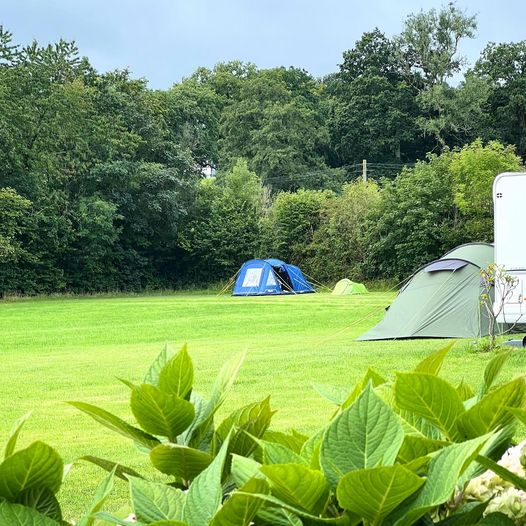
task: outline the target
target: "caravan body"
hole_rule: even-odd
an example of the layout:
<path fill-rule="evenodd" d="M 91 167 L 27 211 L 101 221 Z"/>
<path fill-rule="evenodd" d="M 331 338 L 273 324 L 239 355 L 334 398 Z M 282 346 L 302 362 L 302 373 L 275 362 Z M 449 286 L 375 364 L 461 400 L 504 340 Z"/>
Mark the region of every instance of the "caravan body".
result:
<path fill-rule="evenodd" d="M 526 244 L 524 237 L 526 222 L 526 173 L 502 173 L 495 178 L 493 186 L 495 248 L 495 264 L 503 266 L 507 274 L 517 279 L 518 283 L 512 294 L 503 305 L 499 287 L 495 286 L 495 296 L 494 309 L 498 322 L 507 324 L 526 323 L 526 305 L 524 298 L 526 291 Z"/>

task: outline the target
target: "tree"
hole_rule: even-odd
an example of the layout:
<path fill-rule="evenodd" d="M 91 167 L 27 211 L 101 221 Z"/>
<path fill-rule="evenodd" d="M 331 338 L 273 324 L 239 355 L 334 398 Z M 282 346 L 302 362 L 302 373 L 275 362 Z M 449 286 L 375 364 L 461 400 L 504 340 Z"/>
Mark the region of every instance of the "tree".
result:
<path fill-rule="evenodd" d="M 449 169 L 452 176 L 452 185 L 455 203 L 466 222 L 465 226 L 467 235 L 474 240 L 491 242 L 493 238 L 493 211 L 492 188 L 494 178 L 500 173 L 508 171 L 522 171 L 522 164 L 520 159 L 516 154 L 513 146 L 505 146 L 496 141 L 491 141 L 485 145 L 479 139 L 452 153 Z"/>
<path fill-rule="evenodd" d="M 202 180 L 199 186 L 195 204 L 179 236 L 179 245 L 185 252 L 186 278 L 192 282 L 208 282 L 230 278 L 244 261 L 255 257 L 259 246 L 261 231 L 261 218 L 267 197 L 267 193 L 258 176 L 248 168 L 248 163 L 240 158 L 231 170 L 215 178 Z"/>
<path fill-rule="evenodd" d="M 0 188 L 0 262 L 13 261 L 15 262 L 22 247 L 20 243 L 19 236 L 24 227 L 23 220 L 25 214 L 31 205 L 30 201 L 21 197 L 13 188 Z"/>
<path fill-rule="evenodd" d="M 489 82 L 492 90 L 489 97 L 487 113 L 490 117 L 495 136 L 505 143 L 516 145 L 518 153 L 522 155 L 526 152 L 526 40 L 517 43 L 501 44 L 490 43 L 483 51 L 474 68 L 474 74 Z"/>
<path fill-rule="evenodd" d="M 369 33 L 364 33 L 353 49 L 344 52 L 344 60 L 337 75 L 330 82 L 331 106 L 329 125 L 332 145 L 336 153 L 339 164 L 353 164 L 365 158 L 376 162 L 397 159 L 412 160 L 418 155 L 415 151 L 415 143 L 420 142 L 415 121 L 418 111 L 415 99 L 416 92 L 412 81 L 408 77 L 396 43 L 391 41 L 377 29 Z"/>
<path fill-rule="evenodd" d="M 452 186 L 452 177 L 450 173 L 451 153 L 447 151 L 441 155 L 429 155 L 427 160 L 417 162 L 414 168 L 405 168 L 395 180 L 386 184 L 380 191 L 381 201 L 368 218 L 364 230 L 365 242 L 369 245 L 368 257 L 364 270 L 371 277 L 392 277 L 400 279 L 408 276 L 423 264 L 439 257 L 448 250 L 462 242 L 468 241 L 462 229 L 462 224 L 454 202 Z"/>
<path fill-rule="evenodd" d="M 380 204 L 379 188 L 375 183 L 358 181 L 343 186 L 342 194 L 326 200 L 321 215 L 320 225 L 314 233 L 312 243 L 313 255 L 308 265 L 319 280 L 331 281 L 343 276 L 348 276 L 355 279 L 361 279 L 364 275 L 364 268 L 369 248 L 364 235 L 364 230 L 368 217 Z"/>
<path fill-rule="evenodd" d="M 460 71 L 465 59 L 457 54 L 460 41 L 464 38 L 474 38 L 477 27 L 476 16 L 467 15 L 456 7 L 454 3 L 449 3 L 446 7 L 442 7 L 438 13 L 435 9 L 410 15 L 406 18 L 404 30 L 398 39 L 408 66 L 422 77 L 427 88 L 445 83 L 447 79 Z"/>
<path fill-rule="evenodd" d="M 327 201 L 331 199 L 334 194 L 328 190 L 322 191 L 301 189 L 297 192 L 283 192 L 278 194 L 266 218 L 263 229 L 264 233 L 262 252 L 266 255 L 271 255 L 292 263 L 303 265 L 313 254 L 312 242 L 316 231 L 320 224 L 324 207 Z"/>

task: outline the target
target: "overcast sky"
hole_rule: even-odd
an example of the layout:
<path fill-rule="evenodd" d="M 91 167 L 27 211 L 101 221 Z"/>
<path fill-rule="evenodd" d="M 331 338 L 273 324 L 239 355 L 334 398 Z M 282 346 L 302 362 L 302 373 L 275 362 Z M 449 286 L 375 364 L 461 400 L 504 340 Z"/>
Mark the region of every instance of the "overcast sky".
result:
<path fill-rule="evenodd" d="M 35 39 L 42 43 L 54 42 L 61 38 L 76 41 L 80 50 L 100 72 L 128 66 L 134 76 L 148 79 L 150 88 L 164 89 L 190 75 L 200 66 L 213 67 L 215 63 L 237 59 L 255 63 L 258 67 L 293 66 L 304 68 L 317 77 L 336 71 L 344 50 L 351 48 L 362 33 L 377 27 L 389 36 L 400 33 L 407 14 L 442 6 L 445 2 L 426 0 L 188 0 L 0 0 L 0 24 L 12 32 L 17 43 L 25 44 Z M 477 14 L 478 26 L 477 38 L 462 44 L 461 51 L 473 63 L 488 41 L 507 42 L 525 40 L 526 0 L 465 0 L 457 2 L 458 7 L 470 14 Z"/>

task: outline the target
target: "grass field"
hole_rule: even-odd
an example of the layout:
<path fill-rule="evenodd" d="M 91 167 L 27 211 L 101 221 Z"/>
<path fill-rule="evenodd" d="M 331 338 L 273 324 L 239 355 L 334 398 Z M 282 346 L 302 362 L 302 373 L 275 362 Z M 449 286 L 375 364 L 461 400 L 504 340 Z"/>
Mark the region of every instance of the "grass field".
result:
<path fill-rule="evenodd" d="M 196 371 L 196 390 L 206 395 L 219 368 L 227 358 L 241 351 L 247 351 L 247 356 L 236 383 L 222 411 L 222 415 L 244 404 L 260 400 L 270 394 L 273 407 L 278 410 L 273 420 L 273 428 L 286 430 L 291 427 L 309 433 L 327 420 L 334 408 L 311 388 L 312 383 L 328 383 L 349 387 L 371 366 L 386 374 L 411 367 L 424 356 L 445 343 L 437 340 L 355 342 L 355 338 L 379 320 L 395 294 L 374 292 L 368 295 L 335 297 L 325 294 L 279 297 L 249 298 L 192 294 L 5 301 L 0 303 L 0 349 L 2 365 L 2 410 L 0 414 L 0 446 L 4 445 L 9 430 L 16 419 L 28 411 L 34 411 L 20 438 L 21 447 L 38 438 L 57 448 L 68 463 L 80 456 L 91 454 L 123 462 L 146 473 L 148 462 L 126 439 L 112 433 L 66 404 L 65 400 L 81 400 L 99 405 L 131 421 L 127 405 L 128 390 L 116 377 L 139 383 L 150 363 L 167 342 L 177 348 L 187 341 Z M 64 485 L 61 496 L 68 517 L 78 516 L 103 472 L 84 463 L 77 463 Z M 461 378 L 477 384 L 489 356 L 470 352 L 466 341 L 456 343 L 443 370 L 444 377 L 457 383 Z M 526 358 L 519 352 L 510 362 L 504 376 L 509 378 L 526 372 Z M 125 488 L 120 484 L 111 507 L 119 507 L 125 500 Z"/>

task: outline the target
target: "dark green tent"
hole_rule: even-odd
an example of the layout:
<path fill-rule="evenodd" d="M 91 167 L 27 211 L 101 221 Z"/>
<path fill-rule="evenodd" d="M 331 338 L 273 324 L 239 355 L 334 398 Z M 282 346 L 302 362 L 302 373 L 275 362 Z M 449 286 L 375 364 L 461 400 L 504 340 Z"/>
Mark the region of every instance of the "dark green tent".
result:
<path fill-rule="evenodd" d="M 363 340 L 397 339 L 402 338 L 456 338 L 484 336 L 488 334 L 488 318 L 481 301 L 482 285 L 480 271 L 494 261 L 492 245 L 484 243 L 470 243 L 455 248 L 439 259 L 424 266 L 415 272 L 401 289 L 396 299 L 388 309 L 382 321 L 358 339 Z"/>

